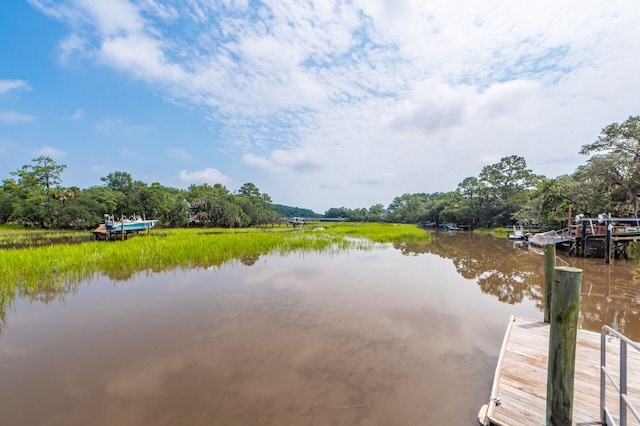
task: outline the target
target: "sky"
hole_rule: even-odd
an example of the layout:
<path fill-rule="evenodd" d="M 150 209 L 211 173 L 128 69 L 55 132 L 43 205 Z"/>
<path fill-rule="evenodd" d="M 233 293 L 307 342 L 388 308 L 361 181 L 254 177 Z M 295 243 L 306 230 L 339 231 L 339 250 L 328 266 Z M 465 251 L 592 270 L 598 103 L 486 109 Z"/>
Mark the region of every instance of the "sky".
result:
<path fill-rule="evenodd" d="M 289 0 L 0 0 L 0 180 L 43 154 L 66 166 L 61 186 L 88 187 L 105 184 L 99 179 L 115 171 L 126 171 L 136 180 L 178 188 L 205 183 L 223 183 L 232 193 L 250 181 L 279 204 L 307 208 L 322 214 L 331 207 L 364 208 L 389 203 L 404 193 L 452 192 L 465 177 L 477 176 L 483 167 L 511 155 L 523 156 L 532 171 L 550 178 L 571 173 L 588 159 L 578 153 L 582 145 L 594 142 L 604 127 L 640 113 L 640 8 L 635 0 L 610 2 L 583 0 L 521 2 L 511 1 L 328 0 L 314 2 Z"/>

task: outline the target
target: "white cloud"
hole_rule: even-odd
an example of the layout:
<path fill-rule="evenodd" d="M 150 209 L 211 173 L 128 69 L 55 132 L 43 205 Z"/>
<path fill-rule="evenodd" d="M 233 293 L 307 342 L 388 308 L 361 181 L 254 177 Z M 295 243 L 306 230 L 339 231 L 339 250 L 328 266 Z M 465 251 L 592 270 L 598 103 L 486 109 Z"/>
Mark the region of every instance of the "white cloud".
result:
<path fill-rule="evenodd" d="M 91 0 L 74 0 L 83 12 L 83 18 L 91 22 L 102 35 L 107 36 L 117 35 L 125 33 L 140 32 L 144 27 L 144 21 L 140 14 L 140 10 L 134 3 L 127 0 L 111 0 L 108 2 L 98 2 Z"/>
<path fill-rule="evenodd" d="M 554 176 L 584 161 L 577 153 L 581 145 L 593 141 L 603 126 L 638 113 L 640 40 L 635 34 L 640 11 L 633 2 L 604 3 L 596 0 L 523 3 L 494 0 L 452 3 L 442 0 L 324 2 L 256 1 L 203 1 L 119 0 L 102 4 L 87 0 L 62 1 L 30 0 L 31 4 L 53 18 L 67 22 L 71 31 L 60 48 L 145 82 L 178 104 L 200 108 L 211 121 L 222 126 L 211 145 L 222 144 L 239 153 L 243 165 L 261 173 L 285 195 L 293 192 L 310 203 L 371 205 L 407 192 L 452 191 L 464 177 L 477 174 L 486 161 L 513 154 L 524 156 L 535 172 Z M 227 178 L 215 169 L 180 173 L 182 181 Z M 294 187 L 290 176 L 304 173 L 317 191 Z M 106 130 L 126 128 L 120 120 L 106 120 L 96 127 Z M 167 155 L 182 157 L 182 152 L 168 148 Z"/>
<path fill-rule="evenodd" d="M 124 126 L 122 119 L 117 119 L 105 118 L 100 122 L 95 124 L 95 128 L 103 132 L 109 132 L 115 129 L 122 129 Z"/>
<path fill-rule="evenodd" d="M 27 122 L 32 122 L 36 120 L 33 116 L 13 111 L 0 110 L 0 123 L 11 124 L 15 124 Z"/>
<path fill-rule="evenodd" d="M 66 152 L 56 149 L 50 146 L 43 146 L 35 151 L 36 156 L 46 156 L 50 157 L 55 160 L 65 158 L 69 155 Z"/>
<path fill-rule="evenodd" d="M 84 110 L 81 108 L 77 108 L 74 113 L 70 116 L 69 117 L 70 120 L 79 120 L 83 118 L 84 116 Z"/>
<path fill-rule="evenodd" d="M 62 63 L 70 62 L 71 58 L 78 57 L 87 56 L 91 57 L 92 55 L 90 52 L 87 39 L 75 33 L 72 33 L 59 43 L 59 49 L 60 51 L 59 56 Z"/>
<path fill-rule="evenodd" d="M 173 148 L 169 147 L 171 148 L 167 148 L 167 155 L 172 158 L 188 159 L 192 158 L 191 157 L 188 153 L 181 149 L 177 148 Z"/>
<path fill-rule="evenodd" d="M 252 168 L 269 172 L 280 172 L 289 170 L 296 171 L 315 170 L 320 167 L 319 161 L 307 153 L 297 150 L 293 151 L 291 150 L 287 151 L 278 149 L 272 151 L 268 158 L 258 156 L 251 154 L 245 154 L 243 157 L 243 163 Z"/>
<path fill-rule="evenodd" d="M 25 81 L 21 80 L 0 80 L 0 96 L 12 90 L 21 89 L 26 89 L 26 90 L 30 89 L 29 85 Z"/>
<path fill-rule="evenodd" d="M 119 152 L 122 157 L 130 158 L 134 159 L 141 158 L 142 156 L 140 152 L 135 150 L 130 149 L 125 147 L 126 148 L 120 148 Z"/>
<path fill-rule="evenodd" d="M 232 181 L 230 178 L 222 173 L 218 170 L 213 168 L 206 168 L 204 169 L 190 172 L 186 170 L 182 170 L 179 174 L 179 179 L 182 183 L 189 184 L 200 184 L 207 183 L 212 185 L 219 183 L 225 185 Z"/>
<path fill-rule="evenodd" d="M 139 134 L 147 131 L 147 127 L 140 125 L 128 125 L 120 118 L 111 118 L 107 117 L 98 123 L 96 123 L 94 127 L 98 130 L 105 133 L 120 133 L 129 136 Z"/>
<path fill-rule="evenodd" d="M 100 60 L 106 64 L 132 73 L 135 77 L 154 82 L 160 82 L 180 85 L 182 80 L 186 80 L 187 76 L 179 65 L 171 63 L 166 59 L 159 41 L 147 36 L 134 34 L 130 34 L 125 36 L 109 38 L 102 43 L 99 55 Z"/>
<path fill-rule="evenodd" d="M 16 111 L 8 110 L 0 110 L 0 123 L 9 124 L 16 124 L 35 121 L 35 118 L 31 115 L 21 113 Z M 0 80 L 0 96 L 1 96 L 13 90 L 30 90 L 30 86 L 23 80 L 6 80 Z"/>

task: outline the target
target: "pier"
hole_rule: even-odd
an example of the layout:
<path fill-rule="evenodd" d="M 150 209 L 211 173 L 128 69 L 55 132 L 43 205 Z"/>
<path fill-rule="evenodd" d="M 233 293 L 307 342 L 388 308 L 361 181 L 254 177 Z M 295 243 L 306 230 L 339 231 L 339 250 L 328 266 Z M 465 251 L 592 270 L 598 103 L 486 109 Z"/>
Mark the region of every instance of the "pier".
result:
<path fill-rule="evenodd" d="M 496 369 L 489 403 L 481 408 L 478 419 L 482 425 L 523 425 L 546 425 L 548 360 L 550 325 L 541 321 L 521 317 L 513 316 L 508 324 Z M 573 425 L 602 425 L 600 409 L 600 390 L 601 334 L 578 329 L 576 343 L 575 372 L 573 410 Z M 640 352 L 630 349 L 627 354 L 627 395 L 635 407 L 640 407 Z M 613 377 L 619 381 L 620 340 L 607 335 L 606 356 L 606 365 L 613 370 Z M 606 407 L 612 411 L 615 422 L 619 425 L 619 394 L 611 384 L 606 384 Z M 628 418 L 628 424 L 639 424 L 631 414 Z"/>

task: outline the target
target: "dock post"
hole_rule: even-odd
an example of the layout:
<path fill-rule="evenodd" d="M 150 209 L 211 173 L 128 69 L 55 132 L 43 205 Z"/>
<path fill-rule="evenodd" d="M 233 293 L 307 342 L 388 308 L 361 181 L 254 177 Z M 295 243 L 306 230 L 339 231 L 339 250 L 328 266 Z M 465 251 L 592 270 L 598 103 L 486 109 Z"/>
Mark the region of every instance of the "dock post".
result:
<path fill-rule="evenodd" d="M 611 228 L 610 224 L 607 224 L 606 232 L 605 249 L 605 264 L 609 264 L 610 262 L 611 250 Z"/>
<path fill-rule="evenodd" d="M 544 323 L 550 323 L 551 308 L 552 292 L 554 276 L 554 271 L 556 264 L 556 249 L 555 244 L 546 244 L 544 251 Z"/>
<path fill-rule="evenodd" d="M 547 426 L 572 425 L 575 365 L 576 340 L 582 278 L 582 269 L 567 267 L 556 267 L 554 273 L 551 309 L 547 385 L 547 398 L 546 421 Z"/>
<path fill-rule="evenodd" d="M 582 257 L 586 257 L 586 252 L 587 248 L 586 241 L 587 236 L 586 227 L 587 226 L 586 221 L 582 221 L 581 241 L 582 245 Z"/>

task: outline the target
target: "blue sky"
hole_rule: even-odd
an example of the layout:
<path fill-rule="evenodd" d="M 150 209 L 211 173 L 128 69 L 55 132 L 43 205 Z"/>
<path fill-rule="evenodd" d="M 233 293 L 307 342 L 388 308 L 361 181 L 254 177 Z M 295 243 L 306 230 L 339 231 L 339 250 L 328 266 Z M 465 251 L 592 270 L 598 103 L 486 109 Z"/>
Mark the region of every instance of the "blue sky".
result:
<path fill-rule="evenodd" d="M 100 178 L 114 171 L 128 171 L 135 180 L 185 188 L 194 183 L 222 183 L 233 192 L 250 181 L 275 202 L 322 212 L 331 207 L 357 208 L 389 203 L 403 193 L 452 191 L 467 176 L 476 176 L 484 166 L 514 154 L 524 156 L 532 171 L 551 177 L 572 172 L 587 159 L 577 153 L 582 145 L 593 142 L 604 126 L 640 114 L 640 39 L 637 28 L 640 12 L 635 1 L 504 2 L 363 0 L 310 2 L 286 0 L 257 1 L 247 0 L 14 0 L 0 2 L 0 179 L 42 154 L 66 166 L 62 186 L 101 186 Z"/>

